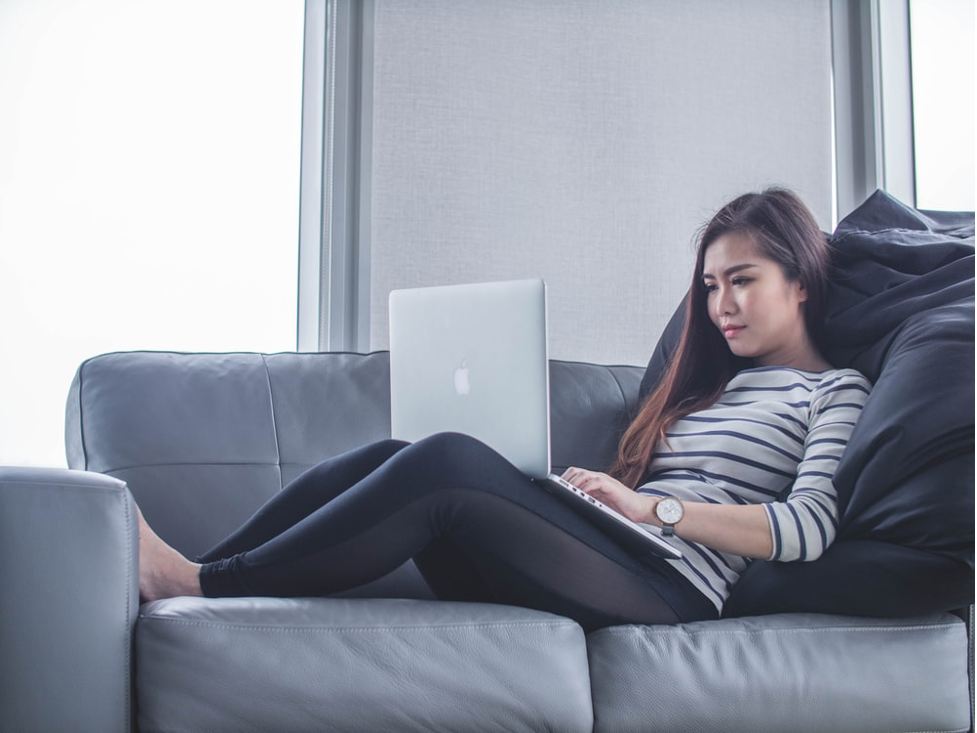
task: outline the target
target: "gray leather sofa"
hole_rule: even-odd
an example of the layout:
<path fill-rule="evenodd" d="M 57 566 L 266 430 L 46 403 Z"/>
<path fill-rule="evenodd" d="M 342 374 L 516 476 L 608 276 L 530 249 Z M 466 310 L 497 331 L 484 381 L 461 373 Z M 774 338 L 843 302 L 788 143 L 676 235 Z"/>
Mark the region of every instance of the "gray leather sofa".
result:
<path fill-rule="evenodd" d="M 412 565 L 344 597 L 313 599 L 174 599 L 138 606 L 137 542 L 133 495 L 159 534 L 188 555 L 209 547 L 299 472 L 330 455 L 389 434 L 388 354 L 192 354 L 135 352 L 102 355 L 81 364 L 70 390 L 65 428 L 70 470 L 0 468 L 0 731 L 264 731 L 773 731 L 965 731 L 971 727 L 971 643 L 966 620 L 949 612 L 895 619 L 785 612 L 664 627 L 620 626 L 586 635 L 575 623 L 550 614 L 506 606 L 437 602 Z M 552 362 L 553 463 L 605 467 L 620 431 L 636 409 L 642 368 Z"/>

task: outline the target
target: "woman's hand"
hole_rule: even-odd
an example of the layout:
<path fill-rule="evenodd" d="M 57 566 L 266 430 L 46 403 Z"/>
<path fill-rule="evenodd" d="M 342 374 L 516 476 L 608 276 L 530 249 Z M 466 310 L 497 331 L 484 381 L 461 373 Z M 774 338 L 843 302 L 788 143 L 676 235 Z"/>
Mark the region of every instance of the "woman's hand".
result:
<path fill-rule="evenodd" d="M 685 516 L 675 526 L 675 532 L 679 537 L 699 543 L 716 550 L 754 558 L 769 559 L 772 552 L 772 534 L 765 509 L 760 505 L 729 505 L 684 501 Z M 581 490 L 616 510 L 632 521 L 662 527 L 654 511 L 660 498 L 638 493 L 606 474 L 570 467 L 561 477 Z"/>
<path fill-rule="evenodd" d="M 570 467 L 564 473 L 562 478 L 596 499 L 614 509 L 632 521 L 650 524 L 658 524 L 653 512 L 658 501 L 654 498 L 639 494 L 605 473 Z"/>

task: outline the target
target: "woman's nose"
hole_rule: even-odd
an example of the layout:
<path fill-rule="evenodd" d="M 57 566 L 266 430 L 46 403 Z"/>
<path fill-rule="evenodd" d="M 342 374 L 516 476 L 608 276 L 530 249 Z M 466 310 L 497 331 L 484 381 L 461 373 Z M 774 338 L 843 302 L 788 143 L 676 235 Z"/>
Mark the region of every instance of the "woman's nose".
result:
<path fill-rule="evenodd" d="M 731 297 L 728 289 L 720 287 L 714 302 L 715 312 L 718 319 L 724 316 L 729 315 L 735 312 L 735 303 L 733 298 Z"/>

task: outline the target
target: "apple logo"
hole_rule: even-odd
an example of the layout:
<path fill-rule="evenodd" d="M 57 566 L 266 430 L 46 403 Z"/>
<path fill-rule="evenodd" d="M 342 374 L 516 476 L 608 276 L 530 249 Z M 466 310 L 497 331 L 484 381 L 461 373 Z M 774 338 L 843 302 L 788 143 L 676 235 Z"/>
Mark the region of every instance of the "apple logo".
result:
<path fill-rule="evenodd" d="M 457 394 L 463 396 L 468 395 L 470 391 L 469 370 L 466 365 L 466 360 L 463 360 L 460 367 L 457 368 L 454 372 L 454 386 Z"/>

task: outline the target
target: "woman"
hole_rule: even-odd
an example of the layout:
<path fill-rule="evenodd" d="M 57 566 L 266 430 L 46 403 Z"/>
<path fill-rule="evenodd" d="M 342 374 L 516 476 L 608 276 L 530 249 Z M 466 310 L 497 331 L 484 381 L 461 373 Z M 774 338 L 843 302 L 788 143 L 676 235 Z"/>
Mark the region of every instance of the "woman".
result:
<path fill-rule="evenodd" d="M 772 189 L 738 198 L 716 214 L 701 234 L 682 338 L 663 378 L 621 440 L 618 461 L 608 474 L 570 467 L 563 477 L 635 521 L 661 527 L 684 552 L 683 560 L 641 561 L 549 493 L 540 490 L 497 453 L 466 435 L 442 434 L 411 444 L 386 440 L 328 460 L 300 476 L 222 543 L 192 563 L 164 544 L 140 518 L 140 591 L 145 601 L 175 595 L 327 595 L 382 576 L 412 557 L 439 599 L 501 602 L 538 608 L 574 618 L 587 629 L 620 623 L 674 623 L 718 617 L 732 585 L 754 557 L 784 561 L 816 559 L 833 540 L 840 520 L 832 475 L 871 386 L 857 371 L 832 369 L 817 347 L 830 265 L 826 241 L 806 207 L 789 191 Z"/>

